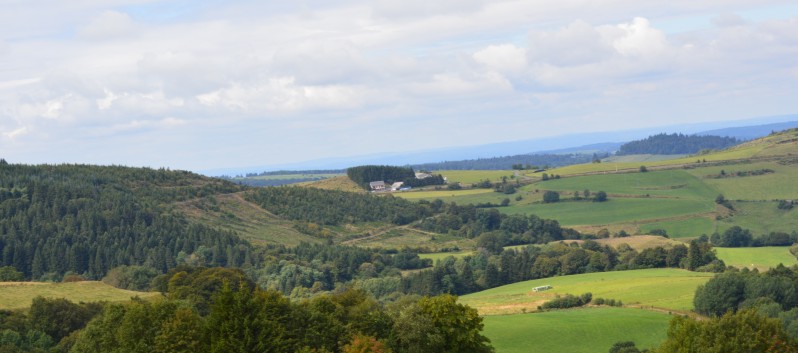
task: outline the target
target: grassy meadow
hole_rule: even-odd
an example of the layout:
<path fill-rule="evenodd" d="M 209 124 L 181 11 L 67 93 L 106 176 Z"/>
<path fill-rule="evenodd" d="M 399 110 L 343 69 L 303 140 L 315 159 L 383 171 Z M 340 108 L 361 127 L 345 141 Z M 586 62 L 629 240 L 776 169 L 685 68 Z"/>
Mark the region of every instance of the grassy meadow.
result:
<path fill-rule="evenodd" d="M 501 181 L 503 177 L 507 177 L 508 181 L 511 181 L 511 176 L 513 176 L 515 171 L 511 170 L 442 170 L 433 172 L 436 174 L 440 174 L 447 178 L 449 183 L 461 183 L 469 185 L 485 180 L 489 180 L 493 182 Z"/>
<path fill-rule="evenodd" d="M 677 269 L 648 269 L 642 270 L 605 272 L 555 277 L 515 283 L 463 296 L 459 300 L 477 309 L 484 315 L 510 314 L 536 310 L 538 306 L 558 295 L 571 294 L 579 295 L 588 292 L 593 293 L 593 298 L 620 299 L 626 305 L 635 305 L 659 308 L 665 310 L 676 310 L 685 311 L 693 308 L 692 299 L 697 286 L 704 283 L 714 276 L 714 274 L 693 272 Z M 550 284 L 554 289 L 544 292 L 532 292 L 533 287 Z"/>
<path fill-rule="evenodd" d="M 484 334 L 488 337 L 498 353 L 524 353 L 535 352 L 558 353 L 582 353 L 607 352 L 614 343 L 621 341 L 634 341 L 638 348 L 650 348 L 657 345 L 666 338 L 667 327 L 672 316 L 662 313 L 630 308 L 593 307 L 578 309 L 553 311 L 540 313 L 492 316 L 484 317 Z"/>
<path fill-rule="evenodd" d="M 773 232 L 785 232 L 789 233 L 798 229 L 798 207 L 791 210 L 778 210 L 776 202 L 733 202 L 736 211 L 732 217 L 722 219 L 717 222 L 719 232 L 722 232 L 731 227 L 736 225 L 750 230 L 756 236 Z"/>
<path fill-rule="evenodd" d="M 789 247 L 768 247 L 746 248 L 725 248 L 715 247 L 716 255 L 728 265 L 740 268 L 746 267 L 750 269 L 756 268 L 761 271 L 776 267 L 779 263 L 788 267 L 798 264 L 798 260 L 789 251 Z"/>
<path fill-rule="evenodd" d="M 574 225 L 597 225 L 627 222 L 638 222 L 710 212 L 714 210 L 714 203 L 708 200 L 682 199 L 617 198 L 610 196 L 609 201 L 599 203 L 587 201 L 572 202 L 565 201 L 549 204 L 537 204 L 513 205 L 498 209 L 506 214 L 535 214 L 543 218 L 550 218 L 558 220 L 562 224 L 567 226 Z"/>
<path fill-rule="evenodd" d="M 113 302 L 126 301 L 137 296 L 144 299 L 158 297 L 162 294 L 155 292 L 139 292 L 119 289 L 98 281 L 83 281 L 81 282 L 55 283 L 41 282 L 0 282 L 0 309 L 4 310 L 23 309 L 30 307 L 33 297 L 40 296 L 51 298 L 65 298 L 73 302 L 89 302 L 106 301 Z"/>
<path fill-rule="evenodd" d="M 676 220 L 647 223 L 639 226 L 640 231 L 645 234 L 656 229 L 661 229 L 665 230 L 670 238 L 688 238 L 697 237 L 703 234 L 710 235 L 715 232 L 715 221 L 707 217 L 698 216 L 698 217 Z"/>

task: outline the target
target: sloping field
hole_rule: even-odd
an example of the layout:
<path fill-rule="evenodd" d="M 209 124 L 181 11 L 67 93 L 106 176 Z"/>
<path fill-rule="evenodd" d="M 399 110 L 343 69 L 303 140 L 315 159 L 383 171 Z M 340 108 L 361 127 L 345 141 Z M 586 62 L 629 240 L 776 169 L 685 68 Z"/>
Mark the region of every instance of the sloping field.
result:
<path fill-rule="evenodd" d="M 300 186 L 311 187 L 320 189 L 331 190 L 336 190 L 360 193 L 364 193 L 368 192 L 359 186 L 345 175 L 329 178 L 318 181 L 314 181 L 296 184 L 296 185 Z"/>
<path fill-rule="evenodd" d="M 648 162 L 625 162 L 593 163 L 568 166 L 545 171 L 549 174 L 558 174 L 564 176 L 587 173 L 613 172 L 626 170 L 633 171 L 639 168 L 641 164 L 651 168 L 665 167 L 676 168 L 684 166 L 696 167 L 701 165 L 698 161 L 715 162 L 728 161 L 778 156 L 786 156 L 791 153 L 795 155 L 798 151 L 798 131 L 790 130 L 781 133 L 741 144 L 726 150 L 708 154 L 667 160 Z M 540 177 L 542 173 L 533 173 L 528 176 Z"/>
<path fill-rule="evenodd" d="M 765 200 L 798 199 L 798 183 L 794 182 L 798 179 L 798 164 L 785 165 L 774 162 L 757 163 L 740 165 L 720 166 L 693 169 L 688 172 L 702 179 L 703 183 L 713 188 L 730 200 Z M 773 173 L 753 176 L 729 177 L 715 179 L 706 176 L 717 175 L 722 171 L 727 175 L 734 175 L 738 172 L 748 172 L 766 169 L 773 170 Z"/>
<path fill-rule="evenodd" d="M 754 236 L 758 236 L 772 232 L 783 232 L 790 233 L 798 229 L 798 207 L 791 210 L 779 210 L 776 202 L 732 202 L 736 210 L 732 216 L 718 221 L 718 232 L 722 232 L 735 225 L 745 228 L 750 230 Z"/>
<path fill-rule="evenodd" d="M 711 217 L 694 217 L 686 219 L 648 223 L 640 226 L 640 232 L 647 233 L 656 229 L 660 229 L 665 230 L 670 238 L 676 238 L 697 237 L 703 234 L 710 235 L 715 231 L 714 221 L 709 218 Z"/>
<path fill-rule="evenodd" d="M 583 353 L 607 352 L 614 343 L 621 341 L 635 341 L 637 348 L 650 348 L 657 345 L 666 338 L 668 323 L 672 316 L 662 313 L 630 308 L 595 307 L 571 310 L 560 310 L 541 313 L 492 316 L 484 317 L 484 334 L 488 337 L 498 353 L 524 353 L 535 352 L 558 353 Z"/>
<path fill-rule="evenodd" d="M 449 183 L 456 183 L 458 182 L 470 185 L 470 184 L 477 183 L 484 180 L 489 180 L 493 182 L 502 180 L 502 177 L 507 177 L 510 182 L 510 177 L 514 175 L 514 170 L 442 170 L 440 171 L 434 171 L 435 174 L 440 174 L 445 177 Z"/>
<path fill-rule="evenodd" d="M 177 204 L 178 208 L 190 217 L 199 222 L 208 226 L 234 231 L 244 238 L 255 243 L 283 244 L 290 246 L 297 245 L 301 242 L 319 243 L 323 240 L 299 232 L 293 228 L 292 222 L 282 220 L 256 205 L 245 200 L 242 194 L 227 194 L 208 199 L 208 198 Z"/>
<path fill-rule="evenodd" d="M 611 195 L 609 201 L 600 203 L 587 201 L 573 202 L 561 202 L 550 204 L 523 204 L 500 208 L 501 212 L 509 214 L 534 214 L 544 218 L 556 219 L 562 224 L 567 226 L 574 225 L 598 225 L 625 222 L 639 222 L 647 220 L 655 221 L 661 219 L 710 212 L 715 209 L 714 202 L 709 200 L 650 198 L 613 198 Z"/>
<path fill-rule="evenodd" d="M 728 265 L 740 268 L 746 267 L 750 269 L 756 268 L 762 271 L 775 267 L 779 264 L 789 267 L 798 264 L 798 260 L 789 251 L 788 247 L 769 247 L 747 248 L 725 248 L 715 247 L 716 255 Z"/>
<path fill-rule="evenodd" d="M 673 198 L 696 199 L 713 199 L 717 196 L 718 191 L 708 186 L 699 178 L 683 170 L 669 170 L 665 171 L 642 173 L 610 174 L 557 179 L 538 183 L 537 188 L 556 191 L 580 191 L 588 189 L 594 192 L 601 190 L 611 194 L 622 194 L 643 196 L 647 195 Z"/>
<path fill-rule="evenodd" d="M 0 282 L 0 309 L 22 309 L 30 307 L 33 297 L 40 296 L 51 298 L 65 298 L 73 302 L 88 302 L 107 301 L 111 302 L 126 301 L 137 296 L 144 299 L 162 296 L 157 292 L 138 292 L 119 289 L 98 281 L 83 281 L 81 282 L 58 283 L 38 282 Z"/>
<path fill-rule="evenodd" d="M 710 273 L 700 273 L 677 269 L 645 269 L 647 270 L 619 271 L 563 276 L 515 283 L 460 297 L 461 302 L 476 308 L 484 315 L 520 313 L 524 310 L 533 311 L 544 302 L 553 298 L 557 295 L 572 294 L 578 295 L 588 292 L 593 293 L 593 298 L 620 299 L 626 305 L 635 305 L 659 308 L 667 310 L 689 310 L 693 307 L 692 300 L 696 288 L 714 276 Z M 533 292 L 532 288 L 543 285 L 551 285 L 554 289 L 544 292 Z"/>
<path fill-rule="evenodd" d="M 432 251 L 437 251 L 440 249 L 457 247 L 462 248 L 474 248 L 474 240 L 449 235 L 430 233 L 415 229 L 404 227 L 397 227 L 383 232 L 373 232 L 374 235 L 358 239 L 354 239 L 343 242 L 346 244 L 370 248 L 400 249 L 406 247 L 417 247 L 422 246 L 427 248 Z"/>
<path fill-rule="evenodd" d="M 417 191 L 393 193 L 394 196 L 412 200 L 424 199 L 429 200 L 441 199 L 447 201 L 451 199 L 455 199 L 459 202 L 462 200 L 472 196 L 498 195 L 491 189 L 465 189 L 461 190 L 450 190 L 428 191 Z"/>

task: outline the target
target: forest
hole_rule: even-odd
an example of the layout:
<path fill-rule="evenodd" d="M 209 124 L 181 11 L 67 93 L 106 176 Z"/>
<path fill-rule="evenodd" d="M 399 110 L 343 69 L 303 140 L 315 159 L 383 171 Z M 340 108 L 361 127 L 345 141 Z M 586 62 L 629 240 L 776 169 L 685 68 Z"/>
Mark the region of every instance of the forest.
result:
<path fill-rule="evenodd" d="M 617 155 L 652 154 L 662 155 L 685 154 L 693 154 L 698 153 L 704 150 L 719 150 L 734 146 L 742 142 L 744 142 L 732 137 L 674 134 L 668 134 L 663 133 L 650 136 L 644 139 L 628 142 L 620 146 Z"/>

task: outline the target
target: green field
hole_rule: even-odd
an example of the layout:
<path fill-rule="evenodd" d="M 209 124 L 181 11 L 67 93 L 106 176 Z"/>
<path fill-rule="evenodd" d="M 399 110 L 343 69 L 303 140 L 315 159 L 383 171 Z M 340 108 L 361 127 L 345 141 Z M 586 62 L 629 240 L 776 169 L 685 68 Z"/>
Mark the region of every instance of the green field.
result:
<path fill-rule="evenodd" d="M 152 298 L 162 296 L 156 292 L 138 292 L 119 289 L 98 281 L 83 281 L 81 282 L 58 283 L 36 282 L 0 282 L 0 309 L 22 309 L 30 307 L 33 297 L 40 296 L 51 298 L 65 298 L 73 302 L 88 302 L 107 301 L 114 302 L 131 300 L 131 297 Z"/>
<path fill-rule="evenodd" d="M 626 305 L 651 306 L 668 310 L 690 310 L 695 289 L 714 276 L 710 273 L 701 273 L 675 269 L 645 269 L 647 270 L 619 271 L 563 276 L 515 283 L 463 296 L 459 299 L 464 303 L 476 308 L 484 315 L 516 313 L 526 310 L 531 312 L 544 302 L 553 298 L 558 294 L 579 294 L 591 292 L 594 298 L 619 299 Z M 544 292 L 532 292 L 533 287 L 550 284 L 554 289 Z"/>
<path fill-rule="evenodd" d="M 499 209 L 502 213 L 513 214 L 534 214 L 544 218 L 557 219 L 562 225 L 603 225 L 624 222 L 635 222 L 710 212 L 715 209 L 714 201 L 704 200 L 679 199 L 629 198 L 611 198 L 607 202 L 598 203 L 586 201 L 576 202 L 561 202 L 550 204 L 541 204 L 513 205 Z"/>
<path fill-rule="evenodd" d="M 463 190 L 447 190 L 425 191 L 420 191 L 400 192 L 391 194 L 395 196 L 410 200 L 427 200 L 431 201 L 436 199 L 440 199 L 448 202 L 451 199 L 457 199 L 466 198 L 470 196 L 475 196 L 482 197 L 488 195 L 499 195 L 491 189 L 467 189 Z"/>
<path fill-rule="evenodd" d="M 665 171 L 642 173 L 608 174 L 557 179 L 538 183 L 536 187 L 547 190 L 573 192 L 588 189 L 594 192 L 601 190 L 611 194 L 645 195 L 689 199 L 713 200 L 718 195 L 718 191 L 704 184 L 702 180 L 682 170 L 669 170 Z"/>
<path fill-rule="evenodd" d="M 764 270 L 774 267 L 781 263 L 788 267 L 798 264 L 796 257 L 789 253 L 788 247 L 769 247 L 747 248 L 724 248 L 716 247 L 715 249 L 718 256 L 721 259 L 728 265 L 740 268 L 744 267 L 753 268 Z"/>
<path fill-rule="evenodd" d="M 635 341 L 637 348 L 650 348 L 657 345 L 665 339 L 670 315 L 639 309 L 623 308 L 597 307 L 571 310 L 560 310 L 541 313 L 492 316 L 484 317 L 484 334 L 489 338 L 497 353 L 527 353 L 531 352 L 562 353 L 584 353 L 607 352 L 614 343 L 621 341 Z"/>
<path fill-rule="evenodd" d="M 514 175 L 514 170 L 442 170 L 440 171 L 434 171 L 435 174 L 440 174 L 447 178 L 448 183 L 462 183 L 468 185 L 485 180 L 496 181 L 501 181 L 503 176 L 508 178 L 508 182 L 511 181 L 510 177 Z"/>
<path fill-rule="evenodd" d="M 666 230 L 669 237 L 672 238 L 697 237 L 703 234 L 710 235 L 715 231 L 713 221 L 706 217 L 696 217 L 688 219 L 669 221 L 656 222 L 644 224 L 640 226 L 641 232 L 645 234 L 655 229 L 662 229 Z"/>
<path fill-rule="evenodd" d="M 689 172 L 702 179 L 705 184 L 717 190 L 730 200 L 763 200 L 798 199 L 798 183 L 794 182 L 798 179 L 798 165 L 783 165 L 773 162 L 764 162 L 749 164 L 720 166 L 694 169 Z M 752 171 L 770 168 L 774 173 L 755 176 L 731 177 L 716 179 L 705 177 L 709 175 L 718 175 L 722 169 L 726 174 L 734 174 L 738 172 Z"/>
<path fill-rule="evenodd" d="M 798 229 L 798 207 L 788 211 L 784 210 L 778 210 L 776 202 L 733 202 L 736 211 L 732 216 L 718 221 L 718 231 L 722 232 L 735 225 L 748 229 L 752 232 L 754 236 L 758 236 L 772 232 L 785 232 L 789 233 Z"/>

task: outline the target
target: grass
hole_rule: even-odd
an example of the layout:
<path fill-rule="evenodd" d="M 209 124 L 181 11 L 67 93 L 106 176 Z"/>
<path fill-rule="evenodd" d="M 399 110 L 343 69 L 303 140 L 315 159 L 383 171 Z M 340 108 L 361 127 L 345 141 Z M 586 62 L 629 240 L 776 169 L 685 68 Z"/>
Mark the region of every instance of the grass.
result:
<path fill-rule="evenodd" d="M 747 248 L 724 248 L 716 247 L 715 249 L 719 258 L 723 260 L 726 264 L 740 268 L 744 267 L 753 268 L 757 268 L 760 270 L 766 270 L 776 266 L 781 263 L 788 267 L 798 264 L 796 257 L 789 253 L 788 247 L 769 247 Z"/>
<path fill-rule="evenodd" d="M 549 204 L 512 205 L 508 207 L 498 208 L 501 212 L 509 214 L 534 214 L 544 218 L 556 219 L 562 224 L 567 226 L 574 225 L 596 225 L 626 222 L 636 222 L 696 214 L 713 211 L 715 207 L 713 202 L 708 200 L 695 200 L 640 198 L 616 198 L 610 197 L 609 201 L 599 203 L 586 201 L 576 202 L 561 202 Z"/>
<path fill-rule="evenodd" d="M 327 190 L 336 190 L 360 193 L 366 193 L 367 191 L 358 185 L 346 176 L 342 175 L 317 181 L 312 181 L 301 183 L 293 184 L 299 186 L 310 187 Z"/>
<path fill-rule="evenodd" d="M 798 165 L 783 165 L 773 162 L 764 162 L 751 164 L 720 166 L 694 169 L 689 172 L 698 177 L 703 178 L 703 182 L 716 190 L 730 200 L 763 200 L 798 199 L 798 183 L 794 183 L 798 178 Z M 718 179 L 704 178 L 709 175 L 718 175 L 722 169 L 726 174 L 733 174 L 737 172 L 753 171 L 763 169 L 770 169 L 775 172 L 758 176 L 730 177 Z"/>
<path fill-rule="evenodd" d="M 176 204 L 178 208 L 194 220 L 211 227 L 234 231 L 244 238 L 257 244 L 279 244 L 294 246 L 302 242 L 319 243 L 323 240 L 299 232 L 293 228 L 293 222 L 283 220 L 269 213 L 258 206 L 245 200 L 242 194 L 229 194 L 225 195 L 219 195 L 209 200 L 203 199 Z"/>
<path fill-rule="evenodd" d="M 638 309 L 601 307 L 570 310 L 563 310 L 541 313 L 495 316 L 484 317 L 484 334 L 488 337 L 498 353 L 525 353 L 529 352 L 568 353 L 582 353 L 607 352 L 614 343 L 621 341 L 635 341 L 637 348 L 650 348 L 657 345 L 665 339 L 670 315 Z"/>
<path fill-rule="evenodd" d="M 393 195 L 399 197 L 410 200 L 418 200 L 423 199 L 430 200 L 441 199 L 445 201 L 449 201 L 446 199 L 459 199 L 477 195 L 477 196 L 494 195 L 500 195 L 491 189 L 464 189 L 462 190 L 447 190 L 425 191 L 416 191 L 393 193 Z"/>
<path fill-rule="evenodd" d="M 656 229 L 664 229 L 670 238 L 675 238 L 696 237 L 703 234 L 710 235 L 715 231 L 714 221 L 706 217 L 695 217 L 690 219 L 656 222 L 640 225 L 640 230 L 642 233 L 646 233 Z"/>
<path fill-rule="evenodd" d="M 777 209 L 777 202 L 733 202 L 735 210 L 732 216 L 718 221 L 718 232 L 722 232 L 735 225 L 751 230 L 754 236 L 765 234 L 772 232 L 783 232 L 790 233 L 798 229 L 798 207 L 788 211 Z"/>
<path fill-rule="evenodd" d="M 430 233 L 410 228 L 402 227 L 379 233 L 375 236 L 347 241 L 346 243 L 360 247 L 392 249 L 401 249 L 407 247 L 415 248 L 420 246 L 425 247 L 433 251 L 446 248 L 474 248 L 474 240 L 449 235 Z"/>
<path fill-rule="evenodd" d="M 678 245 L 682 245 L 685 243 L 660 236 L 644 235 L 637 235 L 628 237 L 599 239 L 595 240 L 598 243 L 604 245 L 608 245 L 615 248 L 622 244 L 626 244 L 638 251 L 650 248 L 657 247 L 669 248 Z M 566 240 L 565 243 L 577 242 L 578 243 L 582 243 L 585 241 L 579 240 Z"/>
<path fill-rule="evenodd" d="M 447 252 L 429 253 L 419 254 L 419 257 L 423 259 L 431 259 L 435 262 L 446 258 L 451 256 L 457 258 L 468 256 L 475 253 L 472 251 L 459 251 L 455 252 Z"/>
<path fill-rule="evenodd" d="M 601 190 L 611 194 L 623 194 L 643 196 L 648 195 L 666 197 L 675 197 L 687 199 L 708 199 L 713 200 L 718 195 L 718 191 L 704 184 L 701 179 L 682 170 L 668 170 L 655 172 L 596 175 L 557 179 L 538 183 L 536 187 L 547 190 L 560 191 L 581 191 L 588 189 L 594 192 Z"/>
<path fill-rule="evenodd" d="M 693 308 L 692 301 L 696 287 L 710 279 L 714 274 L 693 272 L 677 269 L 645 269 L 647 270 L 619 271 L 563 276 L 515 283 L 460 297 L 461 302 L 476 308 L 484 315 L 509 314 L 535 310 L 537 306 L 553 298 L 558 294 L 580 294 L 591 292 L 594 298 L 619 299 L 626 305 L 651 306 L 668 310 L 689 310 Z M 540 285 L 552 285 L 554 289 L 544 292 L 532 292 L 532 288 Z"/>
<path fill-rule="evenodd" d="M 485 180 L 489 180 L 493 182 L 497 181 L 501 181 L 502 177 L 504 176 L 508 178 L 508 182 L 513 181 L 509 178 L 514 175 L 514 170 L 442 170 L 440 171 L 434 171 L 435 174 L 440 174 L 447 178 L 449 183 L 456 183 L 458 182 L 469 185 Z"/>
<path fill-rule="evenodd" d="M 38 282 L 0 282 L 0 309 L 12 310 L 17 309 L 24 309 L 30 307 L 33 297 L 40 296 L 51 298 L 65 298 L 73 302 L 89 302 L 106 301 L 113 302 L 126 301 L 136 296 L 146 299 L 161 296 L 158 292 L 138 292 L 119 289 L 98 281 L 83 281 L 81 282 L 58 283 Z"/>

